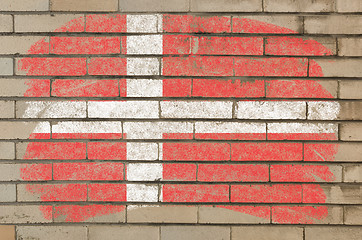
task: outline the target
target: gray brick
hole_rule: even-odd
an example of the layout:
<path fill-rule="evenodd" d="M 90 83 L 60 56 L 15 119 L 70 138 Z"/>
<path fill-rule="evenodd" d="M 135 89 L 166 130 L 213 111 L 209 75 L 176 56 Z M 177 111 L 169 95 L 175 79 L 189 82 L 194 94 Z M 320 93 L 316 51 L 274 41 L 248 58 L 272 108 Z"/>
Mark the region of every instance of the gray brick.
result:
<path fill-rule="evenodd" d="M 118 9 L 118 0 L 101 0 L 103 1 L 95 0 L 76 0 L 78 1 L 70 0 L 50 0 L 51 11 L 117 11 Z"/>
<path fill-rule="evenodd" d="M 344 166 L 344 182 L 362 182 L 362 165 L 346 165 L 348 166 Z"/>
<path fill-rule="evenodd" d="M 0 5 L 1 12 L 2 11 L 48 11 L 49 9 L 49 0 L 29 0 L 23 1 L 25 0 L 1 0 Z"/>
<path fill-rule="evenodd" d="M 15 109 L 15 102 L 13 101 L 0 101 L 0 107 L 1 111 L 0 114 L 0 118 L 14 118 L 15 116 L 14 107 Z M 1 85 L 1 80 L 0 82 L 0 87 Z M 0 91 L 1 93 L 1 89 Z"/>
<path fill-rule="evenodd" d="M 356 123 L 353 122 L 349 123 L 344 123 L 340 125 L 340 139 L 343 141 L 362 141 L 362 123 Z"/>
<path fill-rule="evenodd" d="M 28 90 L 33 90 L 35 89 L 31 87 L 33 86 L 39 86 L 40 88 L 44 88 L 48 87 L 49 90 L 50 88 L 50 84 L 49 82 L 45 82 L 41 79 L 34 80 L 26 79 L 0 79 L 0 97 L 24 97 L 27 93 Z M 36 94 L 36 91 L 30 91 L 30 95 L 35 92 Z"/>
<path fill-rule="evenodd" d="M 232 227 L 231 232 L 232 230 L 232 240 L 261 240 L 303 240 L 303 228 L 299 227 L 288 227 L 280 226 L 276 227 L 268 226 L 243 226 L 241 227 Z"/>
<path fill-rule="evenodd" d="M 333 12 L 335 3 L 334 0 L 264 0 L 264 10 L 267 12 Z"/>
<path fill-rule="evenodd" d="M 49 43 L 49 39 L 48 37 L 36 36 L 0 36 L 0 54 L 27 54 L 32 45 L 39 41 L 40 41 L 45 38 L 45 42 Z"/>
<path fill-rule="evenodd" d="M 262 0 L 240 0 L 236 1 L 224 0 L 191 0 L 191 11 L 194 12 L 261 12 L 262 10 Z"/>
<path fill-rule="evenodd" d="M 230 239 L 230 227 L 208 226 L 161 226 L 161 240 L 170 240 L 168 239 L 177 240 L 186 240 L 184 239 L 193 240 L 202 240 L 206 239 L 211 240 L 223 240 Z"/>
<path fill-rule="evenodd" d="M 362 12 L 362 1 L 360 0 L 335 0 L 337 1 L 336 4 L 337 12 Z"/>
<path fill-rule="evenodd" d="M 53 220 L 45 218 L 43 213 L 40 209 L 39 206 L 33 205 L 29 206 L 17 205 L 3 205 L 5 206 L 0 206 L 0 222 L 3 223 L 48 223 L 52 221 Z M 42 206 L 44 207 L 48 207 L 50 211 L 51 207 L 49 206 Z"/>
<path fill-rule="evenodd" d="M 354 185 L 320 185 L 321 188 L 326 196 L 325 203 L 342 204 L 362 204 L 362 186 Z M 309 193 L 313 195 L 313 192 Z M 317 191 L 319 191 L 318 188 Z M 305 190 L 304 193 L 306 192 Z"/>
<path fill-rule="evenodd" d="M 83 226 L 18 226 L 17 229 L 17 236 L 18 240 L 26 239 L 47 240 L 63 240 L 67 239 L 82 240 L 87 240 L 87 227 Z"/>
<path fill-rule="evenodd" d="M 0 15 L 0 32 L 12 32 L 13 30 L 13 19 L 11 15 Z"/>
<path fill-rule="evenodd" d="M 14 184 L 0 184 L 0 202 L 15 202 L 16 200 L 16 185 Z"/>
<path fill-rule="evenodd" d="M 354 225 L 362 225 L 362 206 L 346 206 L 345 209 L 345 224 Z"/>
<path fill-rule="evenodd" d="M 306 227 L 305 232 L 305 240 L 339 240 L 343 239 L 354 240 L 358 240 L 362 239 L 362 233 L 361 228 L 355 227 L 357 228 L 346 227 L 342 227 L 334 226 L 332 227 Z"/>
<path fill-rule="evenodd" d="M 338 39 L 338 55 L 341 56 L 362 56 L 362 38 L 342 38 Z"/>
<path fill-rule="evenodd" d="M 42 133 L 50 133 L 50 123 L 46 122 L 9 122 L 4 121 L 0 122 L 0 139 L 29 139 L 31 134 L 33 133 L 36 128 L 40 130 L 40 128 Z"/>
<path fill-rule="evenodd" d="M 8 160 L 15 159 L 15 144 L 11 142 L 0 142 L 0 159 Z"/>
<path fill-rule="evenodd" d="M 170 12 L 187 12 L 189 9 L 189 0 L 131 0 L 133 1 L 125 0 L 119 0 L 119 3 L 120 11 L 125 12 L 163 12 L 161 11 Z"/>
<path fill-rule="evenodd" d="M 340 83 L 339 95 L 341 99 L 362 99 L 362 81 L 360 80 L 341 80 Z"/>
<path fill-rule="evenodd" d="M 121 235 L 123 240 L 159 240 L 159 227 L 149 226 L 108 226 L 102 225 L 104 226 L 89 226 L 89 240 L 104 240 L 105 238 L 108 240 L 119 240 Z"/>
<path fill-rule="evenodd" d="M 304 25 L 305 33 L 316 34 L 362 34 L 362 16 L 344 15 L 332 15 L 330 16 L 306 16 L 305 18 Z"/>
<path fill-rule="evenodd" d="M 0 58 L 0 75 L 13 75 L 13 59 L 9 58 Z"/>
<path fill-rule="evenodd" d="M 362 59 L 337 59 L 333 60 L 329 59 L 313 59 L 321 68 L 323 72 L 323 76 L 326 77 L 362 77 L 362 68 L 360 68 L 360 67 L 362 63 Z M 362 23 L 362 19 L 361 17 L 361 21 Z M 362 24 L 361 27 L 362 29 Z"/>

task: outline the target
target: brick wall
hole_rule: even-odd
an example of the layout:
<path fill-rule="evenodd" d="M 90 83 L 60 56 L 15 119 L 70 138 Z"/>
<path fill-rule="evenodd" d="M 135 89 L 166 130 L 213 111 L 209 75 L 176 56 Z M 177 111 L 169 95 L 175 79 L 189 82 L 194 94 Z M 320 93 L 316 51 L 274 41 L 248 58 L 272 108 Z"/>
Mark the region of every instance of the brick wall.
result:
<path fill-rule="evenodd" d="M 0 0 L 0 240 L 27 239 L 110 239 L 192 240 L 291 239 L 299 240 L 362 239 L 362 83 L 362 15 L 362 0 L 93 0 Z"/>

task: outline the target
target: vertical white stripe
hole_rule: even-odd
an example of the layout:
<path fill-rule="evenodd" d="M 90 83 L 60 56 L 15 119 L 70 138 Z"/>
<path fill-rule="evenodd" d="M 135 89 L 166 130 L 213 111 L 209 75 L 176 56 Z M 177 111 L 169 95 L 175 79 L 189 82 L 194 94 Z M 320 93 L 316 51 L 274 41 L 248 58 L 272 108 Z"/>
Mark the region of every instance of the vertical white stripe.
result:
<path fill-rule="evenodd" d="M 157 143 L 134 143 L 128 142 L 127 145 L 127 160 L 157 160 L 158 156 L 158 147 Z"/>
<path fill-rule="evenodd" d="M 134 202 L 157 202 L 158 200 L 158 185 L 154 185 L 136 184 L 127 184 L 127 201 Z"/>
<path fill-rule="evenodd" d="M 127 79 L 127 97 L 162 97 L 163 93 L 163 80 L 145 79 Z"/>
<path fill-rule="evenodd" d="M 162 164 L 154 163 L 132 163 L 127 165 L 127 180 L 132 181 L 155 181 L 160 180 L 162 179 L 162 175 L 163 169 Z"/>

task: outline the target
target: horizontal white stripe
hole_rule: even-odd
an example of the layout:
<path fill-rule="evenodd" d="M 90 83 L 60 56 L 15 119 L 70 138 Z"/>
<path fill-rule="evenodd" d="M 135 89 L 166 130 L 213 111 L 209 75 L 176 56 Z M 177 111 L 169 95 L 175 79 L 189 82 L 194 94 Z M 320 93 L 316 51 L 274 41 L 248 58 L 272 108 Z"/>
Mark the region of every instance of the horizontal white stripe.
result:
<path fill-rule="evenodd" d="M 158 200 L 158 186 L 156 185 L 135 184 L 127 184 L 127 201 L 134 202 L 157 202 Z"/>
<path fill-rule="evenodd" d="M 237 118 L 242 119 L 306 119 L 306 103 L 298 101 L 242 101 L 238 103 Z"/>
<path fill-rule="evenodd" d="M 91 118 L 159 118 L 159 107 L 157 101 L 88 101 L 88 116 Z"/>
<path fill-rule="evenodd" d="M 248 123 L 228 122 L 196 122 L 195 125 L 195 132 L 198 133 L 266 133 L 266 124 L 264 123 Z"/>
<path fill-rule="evenodd" d="M 82 122 L 68 121 L 66 122 L 59 122 L 53 125 L 52 128 L 52 132 L 55 133 L 122 133 L 122 126 L 121 122 L 107 122 L 109 121 L 101 122 Z"/>
<path fill-rule="evenodd" d="M 160 54 L 160 56 L 163 52 L 163 40 L 162 35 L 143 35 L 139 36 L 127 36 L 127 54 Z"/>
<path fill-rule="evenodd" d="M 50 133 L 50 123 L 48 122 L 41 122 L 37 123 L 37 124 L 34 130 L 33 129 L 33 133 Z"/>
<path fill-rule="evenodd" d="M 320 101 L 310 101 L 312 102 L 307 102 L 308 104 L 308 119 L 317 120 L 333 120 L 337 119 L 338 116 L 340 111 L 340 105 L 338 102 L 326 101 L 328 102 Z"/>
<path fill-rule="evenodd" d="M 21 116 L 24 118 L 86 118 L 86 102 L 80 101 L 28 101 L 30 102 L 20 103 L 19 108 L 23 104 L 25 104 L 25 113 Z"/>
<path fill-rule="evenodd" d="M 127 139 L 163 139 L 163 133 L 193 133 L 193 124 L 186 122 L 124 122 L 124 131 L 127 135 Z"/>
<path fill-rule="evenodd" d="M 163 95 L 163 80 L 140 79 L 127 79 L 127 97 L 162 97 Z"/>
<path fill-rule="evenodd" d="M 127 15 L 127 32 L 130 33 L 156 33 L 158 30 L 158 19 L 157 15 Z"/>
<path fill-rule="evenodd" d="M 316 123 L 318 124 L 310 123 L 269 123 L 267 124 L 268 128 L 268 133 L 337 133 L 338 131 L 338 124 L 332 124 Z"/>
<path fill-rule="evenodd" d="M 127 165 L 127 180 L 130 181 L 151 181 L 162 180 L 162 176 L 163 168 L 162 164 L 150 163 L 151 164 L 145 163 L 133 163 Z"/>

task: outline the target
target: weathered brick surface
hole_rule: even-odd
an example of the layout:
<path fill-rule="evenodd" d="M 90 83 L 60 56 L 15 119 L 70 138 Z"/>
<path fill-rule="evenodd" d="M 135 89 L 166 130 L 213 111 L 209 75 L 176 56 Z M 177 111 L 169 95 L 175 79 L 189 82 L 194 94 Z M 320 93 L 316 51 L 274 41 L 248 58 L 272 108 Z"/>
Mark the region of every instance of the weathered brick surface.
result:
<path fill-rule="evenodd" d="M 75 2 L 70 0 L 50 0 L 50 10 L 53 11 L 110 11 L 108 12 L 117 11 L 118 9 L 118 0 L 107 0 L 103 1 L 91 0 L 80 0 Z"/>
<path fill-rule="evenodd" d="M 4 184 L 0 185 L 0 191 L 2 194 L 0 196 L 0 202 L 15 202 L 16 200 L 16 185 L 14 184 Z"/>
<path fill-rule="evenodd" d="M 339 50 L 338 55 L 343 56 L 362 56 L 362 39 L 358 38 L 341 38 L 339 39 L 338 40 L 338 46 Z"/>
<path fill-rule="evenodd" d="M 49 227 L 41 226 L 22 226 L 17 228 L 17 239 L 37 239 L 41 240 L 52 239 L 56 240 L 67 239 L 72 239 L 87 240 L 87 227 L 81 226 L 58 226 L 60 227 L 54 226 Z"/>
<path fill-rule="evenodd" d="M 170 12 L 187 12 L 189 9 L 189 1 L 187 0 L 161 0 L 163 1 L 155 0 L 137 0 L 133 1 L 123 0 L 119 0 L 119 7 L 121 12 L 163 12 L 161 11 Z"/>
<path fill-rule="evenodd" d="M 0 225 L 1 239 L 4 240 L 14 240 L 15 238 L 15 226 L 9 225 Z"/>
<path fill-rule="evenodd" d="M 362 99 L 362 82 L 357 80 L 344 80 L 346 81 L 341 81 L 340 84 L 339 92 L 340 98 L 345 99 Z"/>
<path fill-rule="evenodd" d="M 15 159 L 15 144 L 12 142 L 1 142 L 0 145 L 0 158 L 8 160 Z"/>
<path fill-rule="evenodd" d="M 1 11 L 48 11 L 49 9 L 49 0 L 31 0 L 27 1 L 15 0 L 4 0 L 0 3 L 0 7 Z"/>
<path fill-rule="evenodd" d="M 130 225 L 128 226 L 90 226 L 88 235 L 90 240 L 102 240 L 106 235 L 108 240 L 117 240 L 121 235 L 124 240 L 142 239 L 159 240 L 159 227 L 151 226 L 138 226 Z"/>
<path fill-rule="evenodd" d="M 333 12 L 334 10 L 335 0 L 301 0 L 297 1 L 291 0 L 277 0 L 279 1 L 271 0 L 265 0 L 264 3 L 264 10 L 267 12 Z"/>
<path fill-rule="evenodd" d="M 0 31 L 3 32 L 12 32 L 13 30 L 13 19 L 11 15 L 2 15 L 1 13 L 0 18 Z"/>
<path fill-rule="evenodd" d="M 231 240 L 236 240 L 240 239 L 251 240 L 257 239 L 264 240 L 287 240 L 291 239 L 296 240 L 303 240 L 303 228 L 299 227 L 274 227 L 276 226 L 271 227 L 253 226 L 254 227 L 248 226 L 242 227 L 231 227 L 232 236 Z"/>
<path fill-rule="evenodd" d="M 40 210 L 38 206 L 34 205 L 24 206 L 26 205 L 1 205 L 0 208 L 0 214 L 1 222 L 5 224 L 14 223 L 12 224 L 31 223 L 47 223 L 51 222 L 51 215 L 45 217 L 41 211 Z M 43 208 L 47 210 L 47 211 L 51 211 L 51 206 L 43 206 Z M 39 233 L 40 231 L 42 229 L 39 229 Z M 30 230 L 28 233 L 30 234 Z M 46 228 L 44 229 L 43 230 L 46 230 Z"/>
<path fill-rule="evenodd" d="M 15 108 L 15 102 L 13 101 L 0 101 L 0 109 L 3 111 L 0 113 L 0 117 L 3 118 L 11 118 L 15 117 L 14 106 Z"/>
<path fill-rule="evenodd" d="M 305 33 L 314 34 L 361 34 L 362 30 L 361 26 L 362 26 L 361 16 L 355 15 L 333 15 L 329 16 L 309 16 L 305 17 L 304 26 Z"/>
<path fill-rule="evenodd" d="M 341 140 L 346 141 L 361 141 L 362 139 L 362 124 L 360 123 L 348 123 L 344 124 L 341 124 Z"/>
<path fill-rule="evenodd" d="M 362 213 L 362 207 L 358 206 L 346 206 L 345 209 L 345 224 L 352 225 L 361 225 L 362 223 L 361 215 Z"/>
<path fill-rule="evenodd" d="M 34 42 L 37 42 L 44 39 L 45 42 L 49 42 L 48 37 L 27 36 L 1 36 L 0 39 L 0 54 L 24 54 L 28 53 L 30 49 Z"/>
<path fill-rule="evenodd" d="M 260 0 L 252 0 L 230 1 L 226 0 L 218 1 L 214 0 L 210 1 L 204 0 L 191 0 L 191 11 L 196 12 L 224 12 L 222 11 L 229 12 L 258 12 L 262 11 L 262 1 Z"/>
<path fill-rule="evenodd" d="M 362 182 L 362 166 L 360 165 L 347 165 L 349 166 L 344 166 L 344 182 Z"/>
<path fill-rule="evenodd" d="M 358 0 L 337 0 L 336 3 L 336 10 L 339 12 L 347 12 L 352 13 L 357 12 L 355 13 L 362 12 L 362 3 Z"/>
<path fill-rule="evenodd" d="M 229 239 L 230 237 L 230 228 L 228 227 L 205 226 L 199 226 L 195 227 L 189 226 L 162 226 L 161 229 L 161 240 L 166 240 L 171 238 L 176 240 L 187 239 L 198 240 L 207 239 L 214 240 L 225 239 Z"/>
<path fill-rule="evenodd" d="M 352 227 L 307 227 L 305 230 L 305 239 L 308 240 L 318 240 L 316 239 L 323 240 L 335 240 L 344 239 L 346 238 L 352 240 L 356 240 L 361 238 L 362 237 L 362 233 L 360 228 L 356 227 L 350 228 Z"/>
<path fill-rule="evenodd" d="M 74 15 L 70 14 L 71 15 L 65 14 L 56 14 L 52 15 L 14 15 L 14 21 L 15 32 L 51 32 L 56 30 L 60 31 L 64 31 L 63 29 L 59 29 L 59 27 L 71 21 L 72 20 L 77 19 L 77 20 L 74 26 L 76 26 L 71 28 L 70 32 L 84 32 L 84 18 L 82 18 L 83 15 L 78 14 Z"/>
<path fill-rule="evenodd" d="M 5 76 L 9 75 L 13 75 L 13 60 L 10 58 L 0 58 L 0 75 L 5 75 Z"/>

